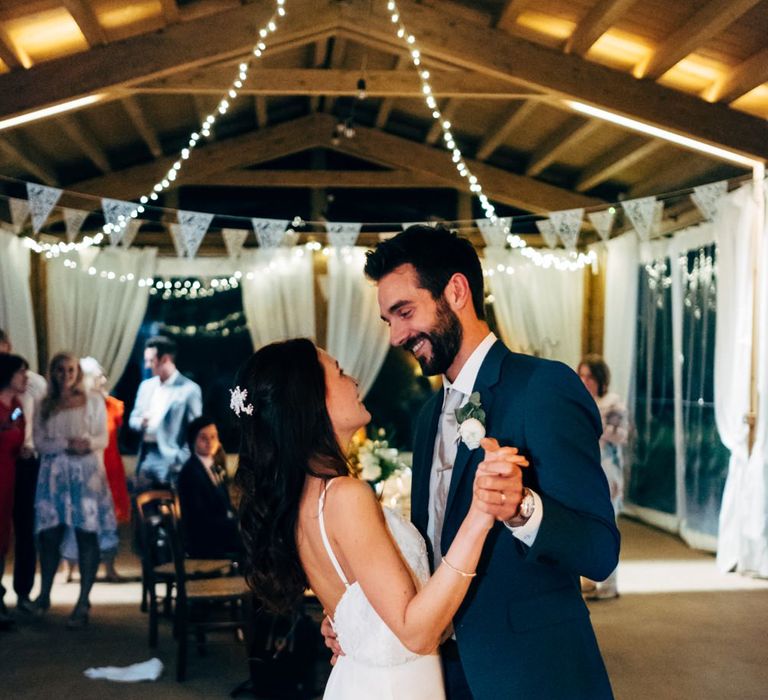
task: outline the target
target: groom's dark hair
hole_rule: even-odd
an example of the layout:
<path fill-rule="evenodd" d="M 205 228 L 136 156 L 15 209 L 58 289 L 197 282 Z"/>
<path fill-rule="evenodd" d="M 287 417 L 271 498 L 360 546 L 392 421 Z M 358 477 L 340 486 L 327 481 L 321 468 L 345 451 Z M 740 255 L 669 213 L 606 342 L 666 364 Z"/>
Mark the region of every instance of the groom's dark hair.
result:
<path fill-rule="evenodd" d="M 464 275 L 468 282 L 476 315 L 481 320 L 485 319 L 484 302 L 484 288 L 482 267 L 476 252 L 470 242 L 441 225 L 435 227 L 418 224 L 409 227 L 392 238 L 379 243 L 375 249 L 367 252 L 364 273 L 370 279 L 377 282 L 401 265 L 412 264 L 417 273 L 420 287 L 427 290 L 436 301 L 441 298 L 450 279 L 456 272 Z"/>

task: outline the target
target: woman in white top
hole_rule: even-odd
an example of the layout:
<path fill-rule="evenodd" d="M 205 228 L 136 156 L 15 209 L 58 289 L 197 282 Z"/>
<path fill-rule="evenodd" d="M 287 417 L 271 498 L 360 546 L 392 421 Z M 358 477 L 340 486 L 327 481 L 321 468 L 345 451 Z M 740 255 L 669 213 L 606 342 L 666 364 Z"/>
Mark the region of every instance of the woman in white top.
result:
<path fill-rule="evenodd" d="M 268 345 L 256 352 L 243 368 L 231 404 L 241 417 L 241 449 L 236 481 L 241 491 L 240 512 L 242 533 L 247 554 L 246 577 L 260 601 L 273 612 L 288 612 L 310 586 L 330 616 L 344 652 L 332 671 L 324 697 L 335 700 L 394 698 L 401 700 L 440 700 L 445 697 L 437 647 L 468 589 L 494 517 L 484 512 L 485 501 L 497 503 L 476 481 L 474 502 L 444 559 L 431 578 L 424 540 L 410 523 L 380 505 L 368 484 L 350 476 L 344 451 L 354 433 L 371 419 L 359 396 L 356 380 L 344 374 L 336 361 L 305 338 Z M 525 465 L 526 461 L 510 451 L 495 452 L 496 458 Z M 493 463 L 485 462 L 479 473 L 493 472 Z"/>
<path fill-rule="evenodd" d="M 41 462 L 35 501 L 35 528 L 39 542 L 42 584 L 37 606 L 40 614 L 50 607 L 50 592 L 61 557 L 60 548 L 67 529 L 73 527 L 77 540 L 81 587 L 79 599 L 67 622 L 69 630 L 87 625 L 90 606 L 89 596 L 100 561 L 99 538 L 112 537 L 117 547 L 116 523 L 113 506 L 100 453 L 106 447 L 108 438 L 105 405 L 100 394 L 85 392 L 78 358 L 70 353 L 59 353 L 51 359 L 49 371 L 49 392 L 35 418 L 35 446 L 39 453 Z"/>

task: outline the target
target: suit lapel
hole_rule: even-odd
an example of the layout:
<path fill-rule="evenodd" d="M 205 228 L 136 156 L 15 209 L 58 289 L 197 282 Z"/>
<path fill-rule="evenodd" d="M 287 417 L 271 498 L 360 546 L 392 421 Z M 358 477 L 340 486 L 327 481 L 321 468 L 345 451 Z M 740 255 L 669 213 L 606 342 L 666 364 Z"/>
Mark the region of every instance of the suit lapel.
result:
<path fill-rule="evenodd" d="M 414 524 L 422 533 L 426 533 L 428 520 L 429 485 L 432 468 L 435 441 L 438 427 L 438 423 L 443 402 L 444 390 L 441 389 L 432 399 L 433 403 L 425 421 L 423 437 L 415 448 L 412 493 L 412 519 Z"/>
<path fill-rule="evenodd" d="M 495 396 L 493 389 L 499 380 L 503 358 L 508 351 L 498 339 L 491 348 L 482 363 L 473 390 L 481 393 L 481 404 L 486 413 L 486 429 L 490 426 Z M 482 448 L 471 450 L 462 442 L 460 442 L 452 471 L 444 521 L 444 532 L 460 485 L 471 459 L 474 464 L 478 464 L 483 453 Z M 468 507 L 469 503 L 464 506 Z"/>

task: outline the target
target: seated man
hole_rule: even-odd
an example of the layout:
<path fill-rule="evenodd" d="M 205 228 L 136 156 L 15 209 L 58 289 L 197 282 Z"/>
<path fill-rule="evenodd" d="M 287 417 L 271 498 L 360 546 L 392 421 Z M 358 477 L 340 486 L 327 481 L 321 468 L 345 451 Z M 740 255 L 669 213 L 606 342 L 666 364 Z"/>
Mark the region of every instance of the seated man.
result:
<path fill-rule="evenodd" d="M 188 441 L 192 456 L 184 463 L 180 472 L 177 486 L 181 509 L 181 517 L 187 554 L 194 558 L 228 558 L 241 559 L 242 544 L 237 521 L 229 496 L 223 458 L 224 454 L 219 441 L 217 428 L 212 419 L 202 416 L 192 421 L 188 428 Z"/>

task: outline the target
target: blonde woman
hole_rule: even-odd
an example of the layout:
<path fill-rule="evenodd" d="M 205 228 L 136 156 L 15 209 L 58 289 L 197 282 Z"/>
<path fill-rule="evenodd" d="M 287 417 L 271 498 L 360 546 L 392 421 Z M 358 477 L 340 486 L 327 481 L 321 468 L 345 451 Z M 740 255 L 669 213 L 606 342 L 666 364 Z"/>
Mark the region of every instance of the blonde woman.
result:
<path fill-rule="evenodd" d="M 35 504 L 36 516 L 35 528 L 39 542 L 42 584 L 37 606 L 40 614 L 50 607 L 50 593 L 61 556 L 60 548 L 67 529 L 74 528 L 78 549 L 78 561 L 81 574 L 81 587 L 79 599 L 67 622 L 67 629 L 83 628 L 88 622 L 90 605 L 89 596 L 100 561 L 100 543 L 112 533 L 115 548 L 117 544 L 115 515 L 100 453 L 106 447 L 108 440 L 105 405 L 102 395 L 85 391 L 79 359 L 71 353 L 61 352 L 52 357 L 49 369 L 49 391 L 35 420 L 35 444 L 41 459 Z"/>

